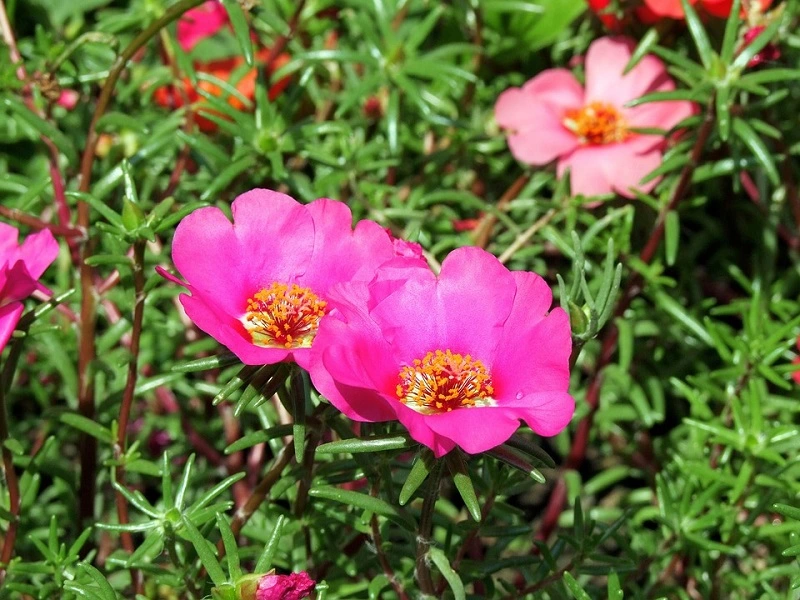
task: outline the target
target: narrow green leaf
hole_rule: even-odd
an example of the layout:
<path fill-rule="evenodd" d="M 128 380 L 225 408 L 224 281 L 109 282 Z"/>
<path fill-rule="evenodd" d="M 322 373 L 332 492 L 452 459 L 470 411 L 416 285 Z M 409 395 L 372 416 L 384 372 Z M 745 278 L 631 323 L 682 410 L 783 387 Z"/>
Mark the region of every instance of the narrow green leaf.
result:
<path fill-rule="evenodd" d="M 258 444 L 267 442 L 273 439 L 286 436 L 291 434 L 293 430 L 293 425 L 288 424 L 271 427 L 263 430 L 250 433 L 240 438 L 225 448 L 224 453 L 227 455 L 249 448 Z"/>
<path fill-rule="evenodd" d="M 630 72 L 644 57 L 650 53 L 652 49 L 659 41 L 659 35 L 658 31 L 655 27 L 651 27 L 644 35 L 639 42 L 625 68 L 622 75 L 624 75 Z"/>
<path fill-rule="evenodd" d="M 730 104 L 731 96 L 731 89 L 728 85 L 723 85 L 718 87 L 715 99 L 717 121 L 720 137 L 724 142 L 729 139 L 731 124 Z"/>
<path fill-rule="evenodd" d="M 388 518 L 396 522 L 410 531 L 415 530 L 415 525 L 412 519 L 406 514 L 402 512 L 384 500 L 349 490 L 345 490 L 329 486 L 315 486 L 309 492 L 310 496 L 334 501 L 370 511 L 381 516 Z"/>
<path fill-rule="evenodd" d="M 514 434 L 504 444 L 519 451 L 540 462 L 547 468 L 555 468 L 556 464 L 552 457 L 540 447 L 526 439 L 519 434 Z"/>
<path fill-rule="evenodd" d="M 271 569 L 274 556 L 278 548 L 284 527 L 287 521 L 285 515 L 279 515 L 272 532 L 263 552 L 259 558 L 254 571 L 256 573 L 265 573 Z"/>
<path fill-rule="evenodd" d="M 741 0 L 733 0 L 726 24 L 721 51 L 721 60 L 723 64 L 728 65 L 731 63 L 738 35 L 740 19 L 741 5 Z"/>
<path fill-rule="evenodd" d="M 186 373 L 204 371 L 219 368 L 223 368 L 240 362 L 236 355 L 231 352 L 225 352 L 219 355 L 209 357 L 205 357 L 175 365 L 170 368 L 170 372 Z"/>
<path fill-rule="evenodd" d="M 435 459 L 428 449 L 422 449 L 418 454 L 406 480 L 403 485 L 399 495 L 399 503 L 402 507 L 408 502 L 430 473 Z"/>
<path fill-rule="evenodd" d="M 667 265 L 671 266 L 675 264 L 679 244 L 680 232 L 680 225 L 679 216 L 677 211 L 672 210 L 667 213 L 665 219 L 665 252 Z"/>
<path fill-rule="evenodd" d="M 225 551 L 225 555 L 227 559 L 229 576 L 232 581 L 238 580 L 242 575 L 239 557 L 239 551 L 234 534 L 226 518 L 223 514 L 218 513 L 216 516 L 217 520 L 217 526 L 220 531 Z"/>
<path fill-rule="evenodd" d="M 563 580 L 573 598 L 576 600 L 592 600 L 588 593 L 584 591 L 582 587 L 568 570 L 563 576 Z"/>
<path fill-rule="evenodd" d="M 453 481 L 472 518 L 477 522 L 481 522 L 481 510 L 468 469 L 460 450 L 456 449 L 447 454 L 445 459 L 449 470 L 453 478 Z"/>
<path fill-rule="evenodd" d="M 800 508 L 795 507 L 781 503 L 777 503 L 772 505 L 773 510 L 786 517 L 797 520 L 800 520 Z"/>
<path fill-rule="evenodd" d="M 466 600 L 466 595 L 464 586 L 458 574 L 453 570 L 447 557 L 441 549 L 432 546 L 427 553 L 433 563 L 441 573 L 453 593 L 454 600 Z"/>
<path fill-rule="evenodd" d="M 746 46 L 742 50 L 734 60 L 730 68 L 735 71 L 740 71 L 744 70 L 752 59 L 772 41 L 782 24 L 782 19 L 776 18 L 751 42 Z"/>
<path fill-rule="evenodd" d="M 236 38 L 243 55 L 248 66 L 254 66 L 254 55 L 249 24 L 241 5 L 237 0 L 222 0 L 222 3 L 226 10 Z"/>
<path fill-rule="evenodd" d="M 540 483 L 545 483 L 546 479 L 539 470 L 532 466 L 516 453 L 501 446 L 488 451 L 486 454 L 519 470 L 528 474 L 531 478 Z"/>
<path fill-rule="evenodd" d="M 734 132 L 750 150 L 765 170 L 770 180 L 776 187 L 780 185 L 780 177 L 771 152 L 767 147 L 763 141 L 748 123 L 744 119 L 734 118 L 732 124 Z"/>
<path fill-rule="evenodd" d="M 67 136 L 57 127 L 33 112 L 21 101 L 16 98 L 8 97 L 3 100 L 4 104 L 14 112 L 15 116 L 19 118 L 27 125 L 33 129 L 40 135 L 50 140 L 66 158 L 71 165 L 76 165 L 78 161 L 77 153 L 73 145 Z"/>
<path fill-rule="evenodd" d="M 316 454 L 322 454 L 347 453 L 351 454 L 377 452 L 406 449 L 413 446 L 415 443 L 408 435 L 391 435 L 387 436 L 378 436 L 370 438 L 352 438 L 326 443 L 321 445 L 316 448 Z"/>
<path fill-rule="evenodd" d="M 227 583 L 227 579 L 221 566 L 215 554 L 217 549 L 205 539 L 197 528 L 186 515 L 182 515 L 182 520 L 185 530 L 187 536 L 196 550 L 201 563 L 216 586 Z"/>
<path fill-rule="evenodd" d="M 706 32 L 702 22 L 694 8 L 688 0 L 681 0 L 685 16 L 685 20 L 696 47 L 699 56 L 704 67 L 707 71 L 711 69 L 714 57 L 714 55 L 709 38 Z"/>
<path fill-rule="evenodd" d="M 176 492 L 175 501 L 175 507 L 182 511 L 184 504 L 184 500 L 188 485 L 195 459 L 195 453 L 190 454 L 184 467 L 180 481 Z"/>
<path fill-rule="evenodd" d="M 113 438 L 111 432 L 108 428 L 102 426 L 96 422 L 81 415 L 73 413 L 65 413 L 60 416 L 60 421 L 85 433 L 104 443 L 109 444 L 113 443 Z"/>
<path fill-rule="evenodd" d="M 607 585 L 607 596 L 608 600 L 623 600 L 624 594 L 620 584 L 619 577 L 616 572 L 612 571 L 608 576 Z"/>

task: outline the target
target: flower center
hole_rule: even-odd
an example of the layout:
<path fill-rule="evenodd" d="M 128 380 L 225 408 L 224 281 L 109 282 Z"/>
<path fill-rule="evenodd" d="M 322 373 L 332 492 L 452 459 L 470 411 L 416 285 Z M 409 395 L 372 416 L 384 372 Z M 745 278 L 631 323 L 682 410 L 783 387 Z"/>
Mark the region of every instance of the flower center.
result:
<path fill-rule="evenodd" d="M 601 145 L 624 141 L 631 135 L 624 117 L 618 109 L 611 104 L 600 102 L 592 102 L 579 109 L 570 109 L 565 112 L 562 124 L 580 139 L 581 144 L 588 145 Z"/>
<path fill-rule="evenodd" d="M 246 312 L 242 320 L 252 339 L 253 344 L 264 347 L 305 348 L 310 347 L 318 328 L 320 318 L 326 314 L 326 303 L 308 288 L 295 285 L 276 282 L 259 291 L 247 301 Z"/>
<path fill-rule="evenodd" d="M 490 373 L 481 360 L 475 360 L 469 355 L 454 354 L 449 350 L 429 352 L 421 359 L 414 359 L 413 365 L 403 367 L 399 374 L 399 382 L 396 388 L 396 394 L 399 400 L 415 411 L 425 414 L 431 414 L 449 412 L 454 409 L 478 406 L 490 406 L 494 404 L 492 397 L 494 390 Z"/>

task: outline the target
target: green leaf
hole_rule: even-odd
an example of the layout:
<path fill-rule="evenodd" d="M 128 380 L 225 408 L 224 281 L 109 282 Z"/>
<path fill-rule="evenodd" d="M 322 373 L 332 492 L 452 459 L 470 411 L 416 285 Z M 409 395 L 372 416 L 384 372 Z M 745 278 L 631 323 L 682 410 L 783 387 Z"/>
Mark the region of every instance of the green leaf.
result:
<path fill-rule="evenodd" d="M 576 600 L 592 600 L 588 593 L 584 591 L 582 587 L 568 570 L 563 576 L 563 580 L 573 598 Z"/>
<path fill-rule="evenodd" d="M 623 600 L 624 594 L 620 584 L 618 573 L 612 571 L 608 576 L 607 585 L 607 596 L 608 600 Z"/>
<path fill-rule="evenodd" d="M 532 466 L 516 453 L 501 446 L 486 452 L 486 454 L 523 472 L 539 483 L 545 483 L 546 479 L 539 470 Z"/>
<path fill-rule="evenodd" d="M 352 454 L 389 451 L 394 450 L 403 450 L 412 447 L 415 443 L 408 435 L 388 435 L 368 438 L 351 438 L 322 444 L 316 448 L 316 454 L 323 454 L 346 453 Z"/>
<path fill-rule="evenodd" d="M 60 416 L 60 421 L 85 433 L 104 443 L 109 444 L 113 443 L 113 437 L 109 429 L 100 425 L 96 422 L 81 415 L 73 413 L 65 413 Z"/>
<path fill-rule="evenodd" d="M 13 113 L 27 125 L 33 129 L 40 135 L 50 140 L 67 159 L 68 163 L 75 166 L 78 162 L 77 152 L 69 139 L 59 128 L 32 111 L 21 101 L 16 98 L 8 97 L 3 100 L 4 105 L 13 111 Z"/>
<path fill-rule="evenodd" d="M 735 71 L 740 71 L 744 70 L 752 59 L 772 41 L 782 24 L 782 19 L 776 17 L 755 39 L 742 49 L 731 65 L 731 69 Z"/>
<path fill-rule="evenodd" d="M 678 212 L 674 210 L 667 212 L 665 219 L 665 252 L 667 265 L 671 266 L 675 264 L 678 249 L 680 234 L 680 224 Z"/>
<path fill-rule="evenodd" d="M 734 118 L 732 123 L 734 132 L 739 139 L 747 146 L 765 170 L 770 180 L 776 187 L 780 185 L 780 177 L 771 152 L 753 129 L 744 119 Z"/>
<path fill-rule="evenodd" d="M 481 522 L 481 510 L 467 466 L 460 451 L 457 448 L 446 455 L 445 459 L 449 470 L 453 478 L 453 481 L 472 518 L 477 522 Z"/>
<path fill-rule="evenodd" d="M 197 528 L 187 516 L 183 514 L 182 519 L 186 534 L 194 547 L 197 553 L 201 563 L 216 586 L 220 586 L 228 582 L 225 574 L 219 562 L 216 557 L 216 548 L 209 542 L 205 539 Z"/>
<path fill-rule="evenodd" d="M 272 427 L 266 429 L 253 432 L 240 438 L 225 448 L 224 453 L 227 455 L 243 450 L 279 437 L 283 437 L 291 434 L 293 430 L 293 424 L 286 424 Z"/>
<path fill-rule="evenodd" d="M 711 69 L 714 58 L 714 55 L 709 38 L 706 32 L 702 22 L 694 8 L 688 0 L 681 0 L 685 16 L 685 20 L 704 68 L 708 71 Z"/>
<path fill-rule="evenodd" d="M 314 486 L 309 492 L 309 496 L 330 500 L 360 508 L 390 519 L 412 532 L 416 528 L 413 520 L 406 513 L 402 512 L 384 500 L 349 490 L 345 490 L 329 486 Z"/>
<path fill-rule="evenodd" d="M 242 576 L 242 572 L 239 559 L 239 552 L 235 537 L 227 520 L 224 515 L 218 513 L 216 516 L 218 528 L 220 531 L 228 564 L 228 571 L 231 580 L 236 581 Z"/>
<path fill-rule="evenodd" d="M 187 373 L 203 371 L 224 368 L 236 364 L 240 362 L 236 355 L 231 352 L 225 352 L 216 356 L 206 357 L 175 365 L 170 368 L 170 372 Z"/>
<path fill-rule="evenodd" d="M 406 479 L 399 494 L 399 503 L 402 507 L 408 502 L 416 491 L 426 479 L 432 469 L 435 459 L 430 451 L 423 448 L 418 454 Z"/>
<path fill-rule="evenodd" d="M 786 517 L 797 520 L 800 520 L 800 508 L 795 507 L 788 505 L 780 503 L 772 504 L 772 509 L 776 512 Z"/>
<path fill-rule="evenodd" d="M 254 571 L 256 574 L 265 573 L 270 570 L 274 556 L 277 550 L 283 531 L 283 529 L 286 524 L 287 520 L 284 515 L 279 515 L 272 532 L 263 552 L 259 558 Z"/>
<path fill-rule="evenodd" d="M 240 3 L 236 0 L 221 0 L 228 14 L 234 33 L 247 65 L 251 67 L 254 66 L 254 56 L 250 28 L 247 19 Z"/>
<path fill-rule="evenodd" d="M 645 56 L 649 54 L 652 49 L 659 41 L 659 35 L 658 31 L 655 27 L 651 27 L 640 40 L 631 57 L 624 69 L 623 74 L 624 75 L 630 72 Z"/>
<path fill-rule="evenodd" d="M 441 573 L 453 593 L 454 600 L 466 600 L 466 595 L 464 586 L 458 574 L 453 570 L 447 557 L 441 549 L 435 547 L 431 547 L 428 552 L 430 559 Z"/>
<path fill-rule="evenodd" d="M 729 65 L 732 60 L 739 29 L 741 6 L 741 0 L 733 0 L 726 24 L 721 51 L 721 60 L 724 65 Z"/>

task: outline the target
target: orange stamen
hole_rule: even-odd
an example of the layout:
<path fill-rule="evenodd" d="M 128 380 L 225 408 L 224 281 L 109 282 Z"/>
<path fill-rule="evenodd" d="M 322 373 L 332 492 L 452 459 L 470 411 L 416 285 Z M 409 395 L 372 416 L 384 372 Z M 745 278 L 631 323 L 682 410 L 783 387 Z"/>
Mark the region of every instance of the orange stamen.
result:
<path fill-rule="evenodd" d="M 399 382 L 396 388 L 396 394 L 399 400 L 416 411 L 425 414 L 431 414 L 448 412 L 458 408 L 492 405 L 494 390 L 490 373 L 482 362 L 474 359 L 469 355 L 454 354 L 449 350 L 429 352 L 421 359 L 415 359 L 412 365 L 403 367 L 399 374 Z"/>
<path fill-rule="evenodd" d="M 303 348 L 310 347 L 318 328 L 320 318 L 326 314 L 327 303 L 308 288 L 276 282 L 259 291 L 247 301 L 246 312 L 243 318 L 244 325 L 250 334 L 253 344 L 264 347 Z"/>
<path fill-rule="evenodd" d="M 583 145 L 602 145 L 625 141 L 631 135 L 624 117 L 620 111 L 611 104 L 600 102 L 592 102 L 579 109 L 566 110 L 562 123 L 566 128 L 575 134 Z"/>

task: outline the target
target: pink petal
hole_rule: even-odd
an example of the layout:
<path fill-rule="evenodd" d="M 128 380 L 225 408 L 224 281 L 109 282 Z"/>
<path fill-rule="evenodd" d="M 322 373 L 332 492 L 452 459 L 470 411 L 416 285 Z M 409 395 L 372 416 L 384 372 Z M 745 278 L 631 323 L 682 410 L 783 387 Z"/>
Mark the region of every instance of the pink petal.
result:
<path fill-rule="evenodd" d="M 560 308 L 556 308 L 543 319 L 526 323 L 524 316 L 524 303 L 516 307 L 514 319 L 510 319 L 506 326 L 501 344 L 503 351 L 499 353 L 492 367 L 492 376 L 496 399 L 500 406 L 515 406 L 516 400 L 530 393 L 544 391 L 552 391 L 566 392 L 569 385 L 569 361 L 571 350 L 571 334 L 568 315 Z"/>
<path fill-rule="evenodd" d="M 257 365 L 272 364 L 286 360 L 291 357 L 292 351 L 278 348 L 266 348 L 254 345 L 249 334 L 238 320 L 210 305 L 198 294 L 189 288 L 193 292 L 192 296 L 181 294 L 179 298 L 189 318 L 202 330 L 232 351 L 243 363 L 250 365 Z"/>
<path fill-rule="evenodd" d="M 13 302 L 0 307 L 0 352 L 4 349 L 10 338 L 22 314 L 24 307 L 22 303 L 18 302 Z"/>
<path fill-rule="evenodd" d="M 232 205 L 234 220 L 233 225 L 217 207 L 201 208 L 184 218 L 177 227 L 173 242 L 173 260 L 179 272 L 205 300 L 234 317 L 242 316 L 248 297 L 274 282 L 294 282 L 305 270 L 313 250 L 314 231 L 312 219 L 303 206 L 288 196 L 268 190 L 253 190 L 238 197 Z"/>
<path fill-rule="evenodd" d="M 452 441 L 468 453 L 475 454 L 489 450 L 503 443 L 518 429 L 520 424 L 518 418 L 513 411 L 504 410 L 498 407 L 473 407 L 457 409 L 443 414 L 431 415 L 427 417 L 427 424 L 433 432 L 446 439 Z"/>
<path fill-rule="evenodd" d="M 19 301 L 25 299 L 39 287 L 36 280 L 31 277 L 25 265 L 21 260 L 16 260 L 10 268 L 6 267 L 2 269 L 2 284 L 0 287 L 0 302 L 5 303 L 12 301 Z"/>
<path fill-rule="evenodd" d="M 616 192 L 624 197 L 635 198 L 635 194 L 631 189 L 636 189 L 645 193 L 650 192 L 657 184 L 660 178 L 656 178 L 644 184 L 639 183 L 645 176 L 662 164 L 662 154 L 659 147 L 640 153 L 632 153 L 624 143 L 608 146 L 613 149 L 604 158 L 603 169 L 606 177 Z"/>
<path fill-rule="evenodd" d="M 430 415 L 423 415 L 407 407 L 401 403 L 398 403 L 397 412 L 397 418 L 406 428 L 413 439 L 431 449 L 436 457 L 439 458 L 452 450 L 455 446 L 456 442 L 449 438 L 441 435 L 433 431 L 430 426 Z"/>
<path fill-rule="evenodd" d="M 403 352 L 402 359 L 406 362 L 422 357 L 429 351 L 450 349 L 454 352 L 470 355 L 489 364 L 494 356 L 502 331 L 502 326 L 509 314 L 515 291 L 514 281 L 509 271 L 492 255 L 478 248 L 468 247 L 453 250 L 443 262 L 438 281 L 430 274 L 415 271 L 402 290 L 391 295 L 375 307 L 372 313 L 390 344 Z"/>
<path fill-rule="evenodd" d="M 512 153 L 516 159 L 529 164 L 545 164 L 575 148 L 577 144 L 577 138 L 562 125 L 564 112 L 569 109 L 579 108 L 583 103 L 583 91 L 570 71 L 563 69 L 551 69 L 545 71 L 525 84 L 522 88 L 511 88 L 501 94 L 495 106 L 495 117 L 499 125 L 510 130 L 509 145 Z"/>
<path fill-rule="evenodd" d="M 314 222 L 314 248 L 307 266 L 307 275 L 299 281 L 322 294 L 335 283 L 342 281 L 371 279 L 380 265 L 396 257 L 394 242 L 392 238 L 383 227 L 372 221 L 360 221 L 353 231 L 352 216 L 349 208 L 345 203 L 328 199 L 318 199 L 305 207 Z"/>
<path fill-rule="evenodd" d="M 588 197 L 613 193 L 612 186 L 607 180 L 603 170 L 602 160 L 604 160 L 606 154 L 605 149 L 609 146 L 582 146 L 571 154 L 558 162 L 557 173 L 560 178 L 564 176 L 568 167 L 570 171 L 570 180 L 571 192 L 572 196 L 581 195 Z"/>
<path fill-rule="evenodd" d="M 548 69 L 527 82 L 522 88 L 523 92 L 537 101 L 543 103 L 553 109 L 554 113 L 560 115 L 568 109 L 581 107 L 585 103 L 584 90 L 571 72 L 566 69 Z"/>
<path fill-rule="evenodd" d="M 589 48 L 586 58 L 586 102 L 600 101 L 609 103 L 619 108 L 629 101 L 657 89 L 669 78 L 662 62 L 657 57 L 650 55 L 644 57 L 630 72 L 623 76 L 624 69 L 631 57 L 635 45 L 634 41 L 623 37 L 604 37 L 593 42 Z"/>
<path fill-rule="evenodd" d="M 335 406 L 348 417 L 355 420 L 374 422 L 395 420 L 395 413 L 390 401 L 386 397 L 393 394 L 400 367 L 392 358 L 393 353 L 375 324 L 366 319 L 352 320 L 348 324 L 331 315 L 322 320 L 312 348 L 308 369 L 315 387 Z"/>
<path fill-rule="evenodd" d="M 518 408 L 515 412 L 517 416 L 525 421 L 533 431 L 542 436 L 554 436 L 561 432 L 570 422 L 574 414 L 575 403 L 573 398 L 566 392 L 548 391 L 550 392 L 537 392 L 524 397 L 517 402 L 527 406 Z"/>
<path fill-rule="evenodd" d="M 212 36 L 228 22 L 227 12 L 220 2 L 216 0 L 210 0 L 198 7 L 187 11 L 179 21 L 177 27 L 177 39 L 183 50 L 187 52 L 203 39 Z"/>
<path fill-rule="evenodd" d="M 34 279 L 38 279 L 56 258 L 59 252 L 59 245 L 51 232 L 47 228 L 36 233 L 28 235 L 19 250 L 19 257 L 25 264 L 27 271 Z"/>
<path fill-rule="evenodd" d="M 530 107 L 528 116 L 529 120 L 524 129 L 510 135 L 508 139 L 509 147 L 513 156 L 521 162 L 534 165 L 544 165 L 561 156 L 567 155 L 578 147 L 578 140 L 576 136 L 564 127 L 559 117 L 550 108 L 540 105 Z"/>
<path fill-rule="evenodd" d="M 665 101 L 663 102 L 653 102 L 627 109 L 626 114 L 628 125 L 635 128 L 658 128 L 669 131 L 679 123 L 697 112 L 694 103 L 683 101 Z"/>

